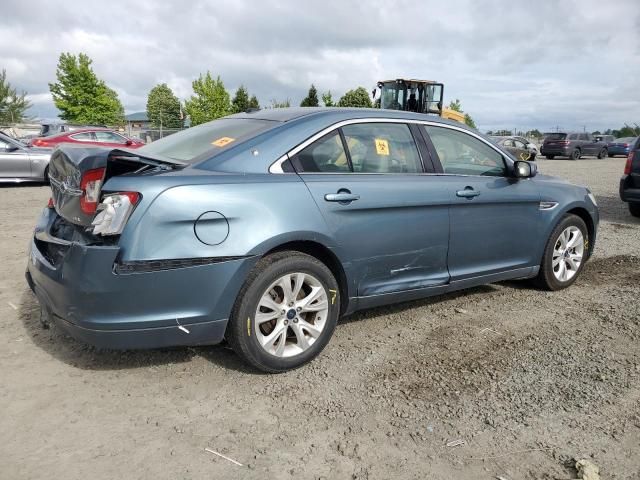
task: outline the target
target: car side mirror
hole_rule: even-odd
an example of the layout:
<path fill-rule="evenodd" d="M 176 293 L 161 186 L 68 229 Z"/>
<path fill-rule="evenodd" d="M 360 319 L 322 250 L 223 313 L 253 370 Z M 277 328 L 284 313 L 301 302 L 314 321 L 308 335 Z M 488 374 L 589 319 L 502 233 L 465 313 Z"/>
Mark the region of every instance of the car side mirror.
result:
<path fill-rule="evenodd" d="M 5 152 L 14 152 L 20 149 L 18 148 L 20 147 L 13 145 L 9 145 L 4 148 Z"/>
<path fill-rule="evenodd" d="M 516 161 L 514 164 L 514 176 L 517 178 L 529 178 L 534 177 L 537 173 L 537 165 L 534 163 L 526 161 Z"/>

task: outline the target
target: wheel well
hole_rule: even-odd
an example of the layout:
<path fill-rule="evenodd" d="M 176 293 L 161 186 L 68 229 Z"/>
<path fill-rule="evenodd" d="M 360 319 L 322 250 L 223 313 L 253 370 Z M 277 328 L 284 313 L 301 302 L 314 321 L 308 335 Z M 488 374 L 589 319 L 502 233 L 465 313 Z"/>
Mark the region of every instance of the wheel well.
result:
<path fill-rule="evenodd" d="M 594 243 L 591 240 L 595 232 L 595 228 L 593 220 L 591 216 L 586 209 L 578 207 L 566 212 L 569 214 L 573 214 L 581 218 L 585 223 L 587 227 L 589 238 L 588 254 L 590 257 L 593 250 Z"/>
<path fill-rule="evenodd" d="M 266 256 L 276 252 L 285 251 L 297 251 L 307 254 L 316 258 L 327 266 L 331 271 L 338 283 L 340 290 L 340 295 L 341 303 L 340 307 L 341 314 L 345 312 L 348 305 L 348 282 L 342 264 L 333 252 L 325 246 L 319 243 L 311 241 L 293 241 L 277 246 L 263 255 Z"/>

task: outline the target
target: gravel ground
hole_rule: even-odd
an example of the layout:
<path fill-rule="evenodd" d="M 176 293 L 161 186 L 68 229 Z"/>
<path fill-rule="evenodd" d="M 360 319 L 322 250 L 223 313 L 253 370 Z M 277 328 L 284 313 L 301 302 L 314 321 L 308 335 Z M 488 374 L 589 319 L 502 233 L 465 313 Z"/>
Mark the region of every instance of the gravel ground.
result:
<path fill-rule="evenodd" d="M 0 226 L 5 233 L 0 239 L 4 272 L 0 281 L 0 462 L 2 479 L 81 478 L 370 479 L 576 479 L 575 458 L 586 458 L 599 466 L 604 479 L 640 479 L 640 221 L 631 217 L 616 193 L 624 158 L 539 161 L 540 171 L 589 185 L 600 203 L 602 219 L 595 254 L 575 286 L 559 293 L 541 292 L 519 282 L 500 283 L 450 295 L 362 312 L 342 321 L 325 353 L 307 367 L 282 375 L 263 375 L 247 369 L 225 346 L 134 352 L 98 351 L 38 325 L 39 310 L 24 281 L 25 251 L 35 217 L 49 196 L 46 187 L 4 187 L 0 189 Z M 240 463 L 242 467 L 204 450 L 208 447 Z"/>

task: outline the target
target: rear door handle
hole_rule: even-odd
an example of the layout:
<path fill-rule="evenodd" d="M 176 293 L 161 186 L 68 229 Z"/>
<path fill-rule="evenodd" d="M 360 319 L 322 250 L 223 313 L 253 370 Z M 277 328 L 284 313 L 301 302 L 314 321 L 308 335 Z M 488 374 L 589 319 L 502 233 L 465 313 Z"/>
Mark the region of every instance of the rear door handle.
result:
<path fill-rule="evenodd" d="M 358 200 L 359 200 L 361 195 L 344 192 L 338 192 L 340 193 L 325 194 L 324 199 L 329 202 L 334 202 L 347 203 Z"/>
<path fill-rule="evenodd" d="M 465 187 L 465 189 L 464 190 L 460 190 L 456 192 L 456 196 L 464 198 L 473 198 L 480 195 L 480 192 L 475 190 L 471 187 Z"/>

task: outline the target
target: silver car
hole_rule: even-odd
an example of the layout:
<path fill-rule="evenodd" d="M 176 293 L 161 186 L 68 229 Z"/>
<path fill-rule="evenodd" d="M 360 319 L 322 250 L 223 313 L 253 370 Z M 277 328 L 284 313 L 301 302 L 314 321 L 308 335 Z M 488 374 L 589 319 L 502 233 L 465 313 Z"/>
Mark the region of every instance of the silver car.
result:
<path fill-rule="evenodd" d="M 12 182 L 16 183 L 25 181 L 48 182 L 48 167 L 52 149 L 38 148 L 30 147 L 0 132 L 0 182 Z"/>

